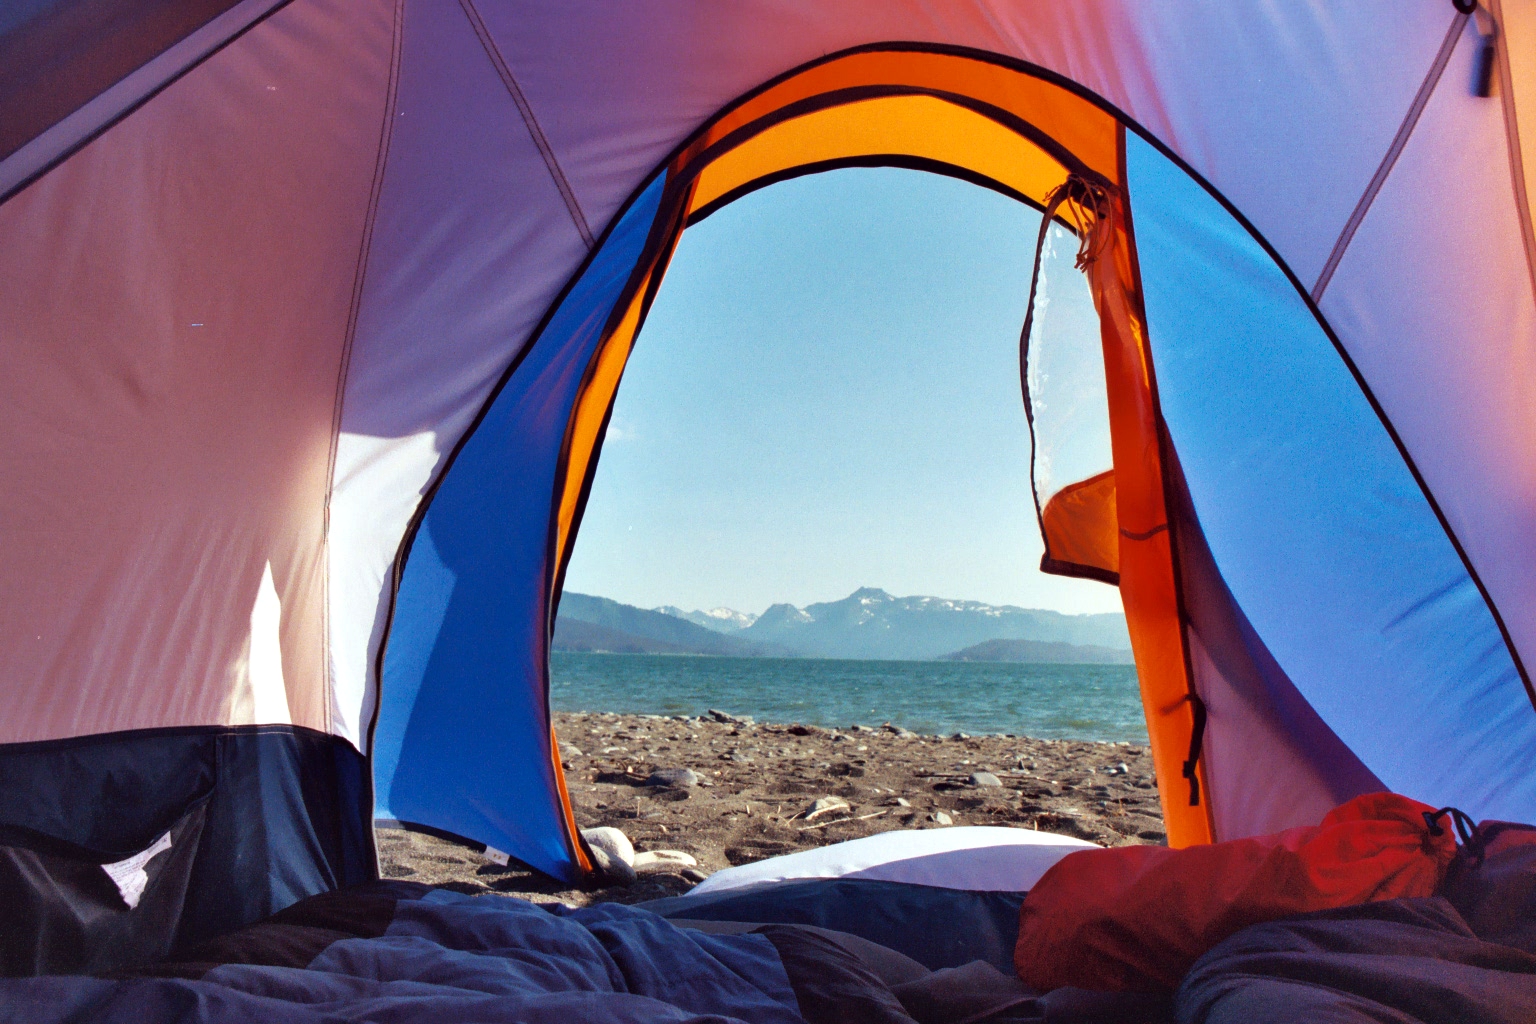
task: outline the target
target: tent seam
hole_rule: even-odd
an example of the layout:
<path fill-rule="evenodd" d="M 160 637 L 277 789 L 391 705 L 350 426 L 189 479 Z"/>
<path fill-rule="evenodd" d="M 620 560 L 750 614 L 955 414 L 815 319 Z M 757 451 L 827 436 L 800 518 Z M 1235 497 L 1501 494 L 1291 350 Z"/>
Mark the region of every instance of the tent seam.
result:
<path fill-rule="evenodd" d="M 532 139 L 539 151 L 585 247 L 591 252 L 595 244 L 595 240 L 572 187 L 559 164 L 555 154 L 532 109 L 498 47 L 473 4 L 473 0 L 460 0 L 461 5 L 485 51 L 521 115 Z"/>
<path fill-rule="evenodd" d="M 1442 76 L 1470 15 L 1458 13 L 1454 18 L 1438 52 L 1378 168 L 1365 189 L 1340 234 L 1310 294 L 1314 303 L 1319 303 L 1356 233 L 1406 145 Z"/>
<path fill-rule="evenodd" d="M 1503 28 L 1502 0 L 1488 0 L 1489 10 L 1494 22 L 1494 43 L 1506 132 L 1506 137 L 1513 187 L 1517 205 L 1533 298 L 1536 299 L 1536 227 L 1533 227 L 1529 195 L 1527 189 L 1510 58 Z"/>
<path fill-rule="evenodd" d="M 167 74 L 164 80 L 146 90 L 72 143 L 66 145 L 35 169 L 7 185 L 3 183 L 12 165 L 26 157 L 35 145 L 65 130 L 72 113 L 46 129 L 0 160 L 0 206 L 16 196 L 195 69 L 288 5 L 293 0 L 274 0 L 269 7 L 202 53 L 187 60 L 179 69 Z M 100 101 L 145 69 L 160 61 L 241 5 L 237 4 L 174 43 L 122 79 L 87 101 L 74 114 Z"/>
<path fill-rule="evenodd" d="M 329 450 L 326 494 L 323 509 L 323 548 L 325 555 L 325 569 L 322 579 L 324 590 L 321 633 L 327 686 L 326 716 L 327 732 L 333 732 L 335 681 L 331 655 L 330 562 L 331 512 L 346 391 L 376 220 L 393 132 L 398 92 L 399 71 L 403 39 L 403 0 L 395 0 L 390 65 L 378 150 L 355 270 L 352 294 L 337 377 Z"/>

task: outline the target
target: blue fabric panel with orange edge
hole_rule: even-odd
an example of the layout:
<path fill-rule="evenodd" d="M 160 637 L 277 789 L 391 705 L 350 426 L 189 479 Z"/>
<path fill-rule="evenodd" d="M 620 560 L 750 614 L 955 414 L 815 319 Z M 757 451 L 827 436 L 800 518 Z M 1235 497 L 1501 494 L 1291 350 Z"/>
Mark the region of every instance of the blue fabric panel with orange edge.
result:
<path fill-rule="evenodd" d="M 1213 561 L 1242 613 L 1296 689 L 1369 771 L 1392 789 L 1437 805 L 1454 803 L 1477 817 L 1529 818 L 1536 805 L 1536 715 L 1497 623 L 1392 437 L 1299 290 L 1251 234 L 1196 182 L 1145 142 L 1127 138 L 1127 165 L 1150 340 L 1163 414 Z"/>
<path fill-rule="evenodd" d="M 552 579 L 551 519 L 563 437 L 588 363 L 643 250 L 662 196 L 664 177 L 659 176 L 624 213 L 450 465 L 422 518 L 404 567 L 385 655 L 374 750 L 377 817 L 430 826 L 500 849 L 555 877 L 573 882 L 578 872 L 568 849 L 552 759 L 547 706 L 547 627 Z"/>

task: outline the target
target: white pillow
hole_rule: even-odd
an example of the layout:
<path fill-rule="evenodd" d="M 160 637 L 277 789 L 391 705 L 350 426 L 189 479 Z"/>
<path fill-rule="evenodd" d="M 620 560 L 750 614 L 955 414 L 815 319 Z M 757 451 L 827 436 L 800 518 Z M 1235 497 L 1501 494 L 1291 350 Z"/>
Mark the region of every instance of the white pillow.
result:
<path fill-rule="evenodd" d="M 861 878 L 912 883 L 945 888 L 984 891 L 1022 891 L 1031 888 L 1045 872 L 1061 858 L 1079 850 L 1100 848 L 1092 842 L 1028 829 L 990 826 L 964 826 L 948 828 L 894 831 L 776 857 L 719 871 L 691 890 L 687 895 L 703 895 L 775 881 L 822 878 Z"/>

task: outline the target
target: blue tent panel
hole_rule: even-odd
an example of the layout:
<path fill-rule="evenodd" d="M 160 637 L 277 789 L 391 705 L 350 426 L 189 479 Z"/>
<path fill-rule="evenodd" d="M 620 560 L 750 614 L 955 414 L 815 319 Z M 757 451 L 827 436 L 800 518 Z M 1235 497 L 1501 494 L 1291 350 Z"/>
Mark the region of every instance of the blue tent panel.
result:
<path fill-rule="evenodd" d="M 1140 139 L 1128 138 L 1127 163 L 1150 338 L 1163 412 L 1214 560 L 1237 603 L 1284 672 L 1332 730 L 1386 786 L 1432 804 L 1456 802 L 1476 818 L 1529 819 L 1536 805 L 1536 714 L 1493 616 L 1405 461 L 1346 364 L 1291 281 L 1249 233 L 1191 178 Z"/>
<path fill-rule="evenodd" d="M 616 225 L 450 466 L 422 519 L 403 572 L 384 663 L 374 754 L 377 817 L 426 825 L 486 843 L 559 878 L 574 879 L 551 762 L 547 691 L 547 627 L 552 578 L 551 512 L 562 443 L 580 383 L 646 243 L 665 182 L 659 176 Z"/>

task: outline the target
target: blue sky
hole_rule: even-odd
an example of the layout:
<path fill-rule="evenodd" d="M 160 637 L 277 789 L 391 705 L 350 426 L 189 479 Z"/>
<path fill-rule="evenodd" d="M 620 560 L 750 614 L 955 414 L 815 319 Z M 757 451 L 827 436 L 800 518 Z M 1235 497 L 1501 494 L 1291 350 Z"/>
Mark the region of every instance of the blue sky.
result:
<path fill-rule="evenodd" d="M 685 233 L 626 371 L 567 579 L 566 588 L 643 606 L 730 607 L 757 613 L 778 600 L 800 605 L 843 597 L 859 586 L 1077 612 L 1119 610 L 1118 592 L 1103 584 L 1045 576 L 1037 571 L 1041 548 L 1027 482 L 1029 441 L 1018 385 L 1017 346 L 1039 213 L 985 189 L 932 174 L 896 169 L 848 169 L 782 182 L 733 203 Z M 1052 289 L 1052 320 L 1097 334 L 1081 280 Z"/>

